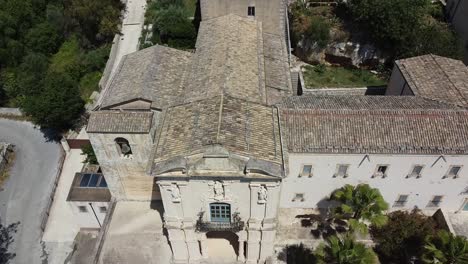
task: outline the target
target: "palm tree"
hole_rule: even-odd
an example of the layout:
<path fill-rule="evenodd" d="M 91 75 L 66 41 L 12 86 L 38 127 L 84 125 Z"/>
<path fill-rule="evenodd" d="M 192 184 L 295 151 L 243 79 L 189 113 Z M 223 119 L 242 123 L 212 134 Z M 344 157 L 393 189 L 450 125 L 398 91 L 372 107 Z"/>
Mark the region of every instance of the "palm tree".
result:
<path fill-rule="evenodd" d="M 422 257 L 423 262 L 429 264 L 441 263 L 448 264 L 468 264 L 468 242 L 466 238 L 460 236 L 456 236 L 444 230 L 440 230 L 436 236 L 430 237 L 428 238 L 424 247 L 424 251 Z"/>
<path fill-rule="evenodd" d="M 335 191 L 331 196 L 330 200 L 338 202 L 340 204 L 334 210 L 334 216 L 339 219 L 347 220 L 349 225 L 350 229 L 357 231 L 364 234 L 367 233 L 367 227 L 369 223 L 378 227 L 384 225 L 387 221 L 387 216 L 383 213 L 388 209 L 388 205 L 383 198 L 378 189 L 372 188 L 367 184 L 361 184 L 354 186 L 348 184 L 343 187 Z"/>
<path fill-rule="evenodd" d="M 317 258 L 319 264 L 372 264 L 377 263 L 377 259 L 375 254 L 371 248 L 367 248 L 364 244 L 356 242 L 350 234 L 346 234 L 346 235 L 342 237 L 336 236 L 332 236 L 328 238 L 324 244 L 322 244 L 316 249 L 315 254 Z"/>

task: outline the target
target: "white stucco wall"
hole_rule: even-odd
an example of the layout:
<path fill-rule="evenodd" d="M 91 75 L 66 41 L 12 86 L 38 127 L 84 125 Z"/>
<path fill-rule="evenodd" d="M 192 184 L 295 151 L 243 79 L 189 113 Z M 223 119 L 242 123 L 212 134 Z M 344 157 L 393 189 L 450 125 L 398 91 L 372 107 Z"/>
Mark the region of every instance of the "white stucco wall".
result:
<path fill-rule="evenodd" d="M 416 206 L 422 209 L 435 210 L 426 207 L 434 195 L 444 195 L 441 206 L 448 211 L 454 211 L 459 210 L 468 194 L 463 194 L 468 185 L 468 156 L 445 156 L 445 161 L 441 156 L 407 155 L 369 155 L 369 159 L 364 159 L 366 155 L 349 155 L 301 154 L 289 153 L 289 176 L 283 180 L 280 207 L 285 208 L 316 208 L 321 200 L 325 199 L 336 189 L 346 184 L 356 185 L 360 183 L 367 183 L 373 187 L 378 188 L 391 207 L 400 194 L 408 194 L 409 198 L 404 208 L 411 209 Z M 333 179 L 337 164 L 350 164 L 348 172 L 349 178 L 338 177 Z M 448 171 L 451 165 L 463 165 L 458 178 L 441 179 Z M 386 178 L 371 178 L 379 164 L 384 165 L 389 165 Z M 424 165 L 421 178 L 405 178 L 411 171 L 414 165 Z M 311 164 L 313 168 L 313 177 L 298 177 L 302 169 L 302 164 Z M 291 201 L 296 193 L 304 193 L 305 201 Z"/>
<path fill-rule="evenodd" d="M 98 224 L 96 217 L 93 212 L 88 202 L 68 202 L 68 203 L 72 210 L 74 215 L 74 220 L 77 225 L 81 228 L 100 228 L 99 223 L 102 225 L 107 212 L 101 212 L 100 207 L 106 207 L 107 210 L 109 202 L 91 202 L 92 206 L 93 207 L 99 221 Z M 88 212 L 82 212 L 79 210 L 79 206 L 85 206 Z"/>
<path fill-rule="evenodd" d="M 209 205 L 212 203 L 227 203 L 231 205 L 231 213 L 239 212 L 240 216 L 243 221 L 248 221 L 251 217 L 260 220 L 267 218 L 276 218 L 276 212 L 279 195 L 279 184 L 272 182 L 253 182 L 253 184 L 264 185 L 273 184 L 275 189 L 278 194 L 274 195 L 273 191 L 269 190 L 269 196 L 266 204 L 258 204 L 257 201 L 258 194 L 256 189 L 252 192 L 250 182 L 236 180 L 228 181 L 230 180 L 223 181 L 225 194 L 225 198 L 220 200 L 214 199 L 214 180 L 195 180 L 187 181 L 165 180 L 159 180 L 158 183 L 162 186 L 168 186 L 160 188 L 163 199 L 165 215 L 170 218 L 174 217 L 180 220 L 189 220 L 196 221 L 200 212 L 204 211 L 205 220 L 210 221 L 209 211 L 210 211 Z M 171 189 L 173 184 L 177 184 L 181 194 L 181 202 L 173 202 L 171 195 Z M 276 204 L 273 212 L 267 212 L 266 206 L 269 203 Z M 183 188 L 180 184 L 186 184 Z"/>

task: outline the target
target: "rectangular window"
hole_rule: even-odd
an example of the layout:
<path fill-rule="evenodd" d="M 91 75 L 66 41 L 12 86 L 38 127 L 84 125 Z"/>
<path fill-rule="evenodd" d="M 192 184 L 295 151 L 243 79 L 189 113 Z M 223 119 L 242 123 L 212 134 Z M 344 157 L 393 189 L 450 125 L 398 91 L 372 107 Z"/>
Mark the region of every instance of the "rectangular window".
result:
<path fill-rule="evenodd" d="M 230 206 L 229 204 L 215 203 L 214 204 L 210 204 L 210 211 L 211 221 L 214 222 L 230 222 L 231 220 L 231 215 Z"/>
<path fill-rule="evenodd" d="M 396 207 L 401 207 L 405 206 L 406 203 L 408 199 L 409 195 L 399 195 L 397 200 L 395 202 L 393 206 Z"/>
<path fill-rule="evenodd" d="M 334 176 L 337 177 L 344 177 L 344 178 L 348 177 L 348 171 L 349 165 L 338 165 L 337 167 L 337 171 Z"/>
<path fill-rule="evenodd" d="M 255 16 L 255 6 L 249 6 L 248 9 L 248 16 Z"/>
<path fill-rule="evenodd" d="M 376 170 L 373 176 L 376 177 L 380 177 L 384 178 L 388 175 L 386 174 L 388 170 L 388 165 L 378 165 Z"/>
<path fill-rule="evenodd" d="M 78 206 L 79 212 L 84 213 L 88 212 L 87 207 L 85 206 Z"/>
<path fill-rule="evenodd" d="M 461 171 L 461 166 L 451 166 L 447 174 L 447 177 L 457 178 L 459 175 L 458 176 L 460 169 Z"/>
<path fill-rule="evenodd" d="M 303 202 L 305 200 L 304 195 L 303 193 L 296 193 L 293 199 L 292 198 L 293 203 L 294 201 L 298 201 Z"/>
<path fill-rule="evenodd" d="M 107 207 L 103 206 L 101 206 L 99 207 L 100 213 L 106 213 L 107 211 Z"/>
<path fill-rule="evenodd" d="M 423 167 L 422 165 L 415 165 L 410 173 L 409 175 L 408 173 L 408 177 L 413 177 L 420 178 L 421 176 L 421 174 Z"/>
<path fill-rule="evenodd" d="M 428 207 L 439 207 L 442 201 L 443 197 L 444 196 L 438 195 L 434 196 L 433 196 L 432 200 L 429 202 Z"/>
<path fill-rule="evenodd" d="M 299 176 L 302 177 L 311 177 L 312 175 L 312 165 L 303 165 L 302 170 L 302 171 Z"/>

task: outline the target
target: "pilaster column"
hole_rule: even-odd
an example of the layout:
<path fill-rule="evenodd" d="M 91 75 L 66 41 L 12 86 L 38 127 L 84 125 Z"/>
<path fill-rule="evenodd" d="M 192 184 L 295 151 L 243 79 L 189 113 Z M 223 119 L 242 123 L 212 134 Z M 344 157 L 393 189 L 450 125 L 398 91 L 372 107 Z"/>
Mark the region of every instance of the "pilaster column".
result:
<path fill-rule="evenodd" d="M 264 218 L 264 208 L 265 204 L 259 204 L 257 203 L 258 199 L 258 192 L 261 185 L 258 183 L 251 183 L 249 184 L 250 190 L 250 220 L 260 220 Z"/>
<path fill-rule="evenodd" d="M 245 231 L 241 231 L 237 233 L 237 234 L 239 238 L 239 247 L 237 260 L 243 263 L 244 263 L 246 259 L 245 256 L 245 250 L 244 252 L 245 243 L 247 239 L 247 232 Z"/>
<path fill-rule="evenodd" d="M 239 240 L 239 244 L 238 255 L 237 260 L 243 262 L 245 261 L 245 257 L 244 248 L 245 240 Z"/>
<path fill-rule="evenodd" d="M 209 258 L 208 257 L 208 251 L 206 234 L 202 233 L 204 234 L 200 234 L 200 238 L 199 238 L 201 249 L 201 254 L 203 259 Z"/>
<path fill-rule="evenodd" d="M 188 263 L 188 255 L 187 246 L 185 240 L 185 235 L 183 231 L 184 230 L 176 229 L 168 229 L 169 240 L 170 240 L 173 256 L 173 263 L 176 264 L 184 264 Z"/>
<path fill-rule="evenodd" d="M 278 182 L 274 182 L 276 183 L 269 183 L 265 185 L 266 188 L 268 192 L 267 191 L 268 196 L 265 215 L 265 219 L 276 219 L 277 217 L 277 211 L 279 206 L 280 186 Z"/>
<path fill-rule="evenodd" d="M 247 259 L 246 263 L 250 264 L 254 264 L 258 263 L 259 256 L 260 250 L 260 245 L 261 235 L 260 231 L 254 230 L 250 230 L 248 231 L 247 252 Z"/>

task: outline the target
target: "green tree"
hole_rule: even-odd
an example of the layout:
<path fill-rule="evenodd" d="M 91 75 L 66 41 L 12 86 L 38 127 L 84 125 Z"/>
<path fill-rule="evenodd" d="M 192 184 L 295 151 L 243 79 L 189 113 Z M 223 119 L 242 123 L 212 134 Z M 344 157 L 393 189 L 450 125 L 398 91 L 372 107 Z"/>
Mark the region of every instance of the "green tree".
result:
<path fill-rule="evenodd" d="M 39 94 L 42 90 L 42 81 L 47 72 L 48 66 L 48 58 L 44 55 L 40 53 L 30 53 L 23 58 L 23 62 L 19 65 L 17 75 L 18 89 L 19 87 L 18 93 L 15 97 L 19 96 L 23 96 L 34 95 Z"/>
<path fill-rule="evenodd" d="M 320 245 L 315 252 L 315 254 L 318 260 L 318 263 L 329 264 L 370 264 L 377 263 L 377 259 L 375 254 L 371 248 L 367 248 L 364 244 L 356 242 L 353 237 L 349 234 L 341 237 L 337 236 L 332 236 L 326 239 L 325 243 Z"/>
<path fill-rule="evenodd" d="M 464 50 L 463 42 L 453 29 L 446 23 L 433 20 L 429 20 L 427 24 L 421 27 L 414 42 L 415 43 L 409 43 L 410 50 L 405 54 L 402 55 L 406 57 L 417 56 L 427 54 L 436 54 L 442 56 L 458 59 L 463 58 Z"/>
<path fill-rule="evenodd" d="M 466 238 L 460 236 L 456 236 L 444 230 L 439 230 L 436 236 L 428 237 L 426 241 L 426 245 L 424 247 L 424 252 L 422 258 L 423 262 L 429 264 L 445 263 L 450 264 L 468 264 L 468 242 Z"/>
<path fill-rule="evenodd" d="M 155 35 L 159 36 L 161 42 L 168 45 L 172 47 L 179 48 L 187 49 L 194 48 L 195 44 L 196 37 L 196 33 L 195 28 L 191 21 L 188 17 L 187 11 L 181 6 L 174 5 L 170 5 L 167 9 L 160 10 L 157 14 L 153 24 L 153 30 Z"/>
<path fill-rule="evenodd" d="M 92 0 L 72 0 L 65 2 L 65 16 L 71 18 L 68 20 L 69 31 L 73 31 L 81 35 L 81 42 L 86 45 L 98 45 L 104 42 L 112 40 L 115 34 L 119 32 L 118 28 L 120 23 L 120 10 L 122 10 L 124 6 L 119 0 L 102 0 L 98 1 Z"/>
<path fill-rule="evenodd" d="M 89 163 L 94 165 L 98 164 L 98 161 L 93 148 L 91 144 L 88 144 L 81 147 L 81 151 L 82 151 L 81 155 L 86 155 L 86 157 L 83 163 Z"/>
<path fill-rule="evenodd" d="M 427 14 L 430 2 L 429 0 L 351 0 L 349 3 L 349 9 L 354 20 L 360 23 L 362 27 L 366 28 L 370 34 L 371 38 L 380 46 L 395 53 L 404 52 L 408 49 L 408 45 L 414 42 L 423 23 L 424 18 Z"/>
<path fill-rule="evenodd" d="M 387 224 L 383 226 L 371 226 L 370 231 L 372 237 L 376 245 L 375 249 L 382 263 L 410 263 L 411 259 L 420 259 L 425 241 L 426 238 L 435 234 L 436 230 L 436 225 L 433 219 L 424 215 L 416 210 L 411 211 L 413 212 L 399 211 L 392 212 L 388 216 L 389 218 Z"/>
<path fill-rule="evenodd" d="M 27 47 L 33 51 L 42 53 L 47 54 L 51 54 L 56 52 L 61 42 L 61 37 L 58 33 L 56 28 L 51 24 L 47 22 L 42 23 L 38 24 L 31 28 L 26 35 L 25 40 Z"/>
<path fill-rule="evenodd" d="M 338 202 L 339 204 L 334 210 L 335 217 L 340 219 L 347 220 L 351 229 L 363 233 L 367 233 L 367 224 L 369 223 L 376 226 L 381 226 L 385 224 L 387 220 L 384 211 L 388 209 L 388 205 L 377 188 L 372 188 L 367 184 L 361 184 L 354 186 L 348 184 L 343 187 L 333 192 L 329 200 Z"/>
<path fill-rule="evenodd" d="M 76 83 L 71 77 L 64 73 L 53 73 L 46 76 L 44 83 L 44 90 L 39 95 L 27 97 L 22 107 L 23 111 L 28 115 L 32 117 L 33 122 L 43 128 L 51 128 L 61 130 L 70 128 L 79 117 L 82 112 L 84 103 L 80 97 Z"/>
<path fill-rule="evenodd" d="M 76 36 L 69 39 L 62 44 L 58 52 L 51 57 L 51 62 L 49 68 L 49 73 L 66 73 L 70 75 L 74 80 L 78 81 L 84 70 L 81 63 L 82 53 Z"/>

